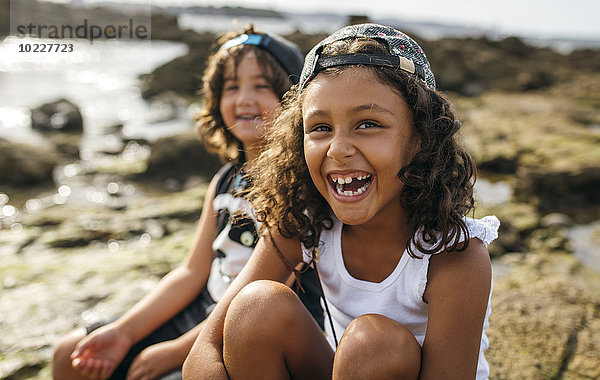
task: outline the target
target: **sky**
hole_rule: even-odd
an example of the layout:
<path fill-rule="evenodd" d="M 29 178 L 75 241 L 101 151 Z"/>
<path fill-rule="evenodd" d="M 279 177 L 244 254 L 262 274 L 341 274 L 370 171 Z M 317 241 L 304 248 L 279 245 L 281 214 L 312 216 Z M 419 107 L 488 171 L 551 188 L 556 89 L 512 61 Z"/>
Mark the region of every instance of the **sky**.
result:
<path fill-rule="evenodd" d="M 373 19 L 390 17 L 414 21 L 429 21 L 483 28 L 501 33 L 546 38 L 562 37 L 595 40 L 600 40 L 600 0 L 465 0 L 429 0 L 407 1 L 373 0 L 338 0 L 334 1 L 320 0 L 118 0 L 114 2 L 125 2 L 150 3 L 163 6 L 169 5 L 238 6 L 272 9 L 293 12 L 311 13 L 316 12 L 331 12 L 345 14 L 365 14 Z M 83 0 L 89 3 L 107 0 Z M 50 0 L 58 2 L 68 2 L 71 0 Z"/>

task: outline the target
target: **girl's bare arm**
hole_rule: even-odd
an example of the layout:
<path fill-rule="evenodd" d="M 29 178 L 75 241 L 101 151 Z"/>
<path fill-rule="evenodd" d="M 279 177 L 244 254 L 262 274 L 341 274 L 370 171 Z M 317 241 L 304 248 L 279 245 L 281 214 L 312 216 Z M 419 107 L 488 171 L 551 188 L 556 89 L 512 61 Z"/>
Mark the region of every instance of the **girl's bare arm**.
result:
<path fill-rule="evenodd" d="M 84 373 L 95 370 L 91 367 L 104 366 L 109 374 L 133 345 L 180 311 L 193 300 L 206 285 L 213 257 L 212 242 L 216 228 L 216 217 L 212 205 L 217 179 L 213 179 L 205 198 L 203 210 L 197 229 L 193 243 L 183 264 L 172 271 L 160 280 L 157 286 L 122 316 L 114 322 L 104 326 L 83 338 L 77 345 L 71 356 L 73 362 L 73 366 Z M 184 343 L 176 342 L 177 347 Z"/>
<path fill-rule="evenodd" d="M 138 341 L 180 311 L 194 299 L 205 287 L 210 273 L 211 265 L 214 256 L 212 245 L 216 230 L 216 214 L 212 205 L 214 198 L 217 179 L 215 176 L 209 186 L 203 205 L 202 213 L 198 223 L 193 242 L 183 263 L 165 276 L 154 289 L 150 292 L 139 302 L 115 322 L 135 341 Z"/>
<path fill-rule="evenodd" d="M 283 282 L 287 280 L 291 272 L 278 255 L 269 237 L 261 237 L 249 261 L 227 290 L 225 294 L 207 320 L 183 366 L 183 379 L 228 379 L 227 373 L 223 363 L 222 351 L 223 347 L 223 328 L 227 310 L 231 301 L 242 288 L 253 281 L 265 279 Z M 298 264 L 302 257 L 300 243 L 296 240 L 286 239 L 274 233 L 273 238 L 278 247 L 292 265 Z"/>
<path fill-rule="evenodd" d="M 475 379 L 483 325 L 491 287 L 491 262 L 486 248 L 479 239 L 472 239 L 465 252 L 448 252 L 432 256 L 430 263 L 427 286 L 424 297 L 429 305 L 429 317 L 426 336 L 422 349 L 421 379 Z"/>

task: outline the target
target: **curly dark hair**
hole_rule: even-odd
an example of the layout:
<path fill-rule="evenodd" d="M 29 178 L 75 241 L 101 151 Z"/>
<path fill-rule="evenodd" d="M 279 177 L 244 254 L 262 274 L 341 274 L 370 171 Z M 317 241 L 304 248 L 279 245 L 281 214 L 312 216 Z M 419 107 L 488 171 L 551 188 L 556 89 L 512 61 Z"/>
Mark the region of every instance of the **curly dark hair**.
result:
<path fill-rule="evenodd" d="M 420 140 L 420 146 L 410 162 L 397 173 L 404 185 L 401 191 L 400 199 L 407 213 L 412 231 L 411 237 L 407 243 L 407 250 L 411 256 L 418 257 L 413 248 L 428 255 L 443 250 L 465 250 L 468 244 L 469 235 L 464 218 L 474 207 L 473 188 L 476 172 L 474 162 L 459 142 L 460 122 L 456 119 L 449 100 L 440 92 L 429 89 L 415 77 L 395 68 L 362 66 L 366 70 L 371 70 L 382 83 L 388 85 L 404 98 L 412 114 L 414 129 Z M 302 100 L 304 91 L 296 86 L 284 97 L 284 106 L 269 133 L 267 147 L 259 158 L 250 174 L 254 182 L 247 196 L 255 208 L 257 217 L 267 229 L 277 228 L 280 234 L 289 238 L 297 238 L 309 249 L 317 246 L 321 230 L 331 228 L 333 223 L 329 206 L 313 184 L 304 157 L 303 137 Z M 389 54 L 387 47 L 377 41 L 366 38 L 356 38 L 334 42 L 324 48 L 323 56 L 354 53 Z M 343 66 L 325 70 L 317 75 L 335 75 L 350 66 Z M 466 240 L 459 244 L 462 235 Z"/>
<path fill-rule="evenodd" d="M 206 148 L 218 154 L 223 161 L 231 161 L 242 164 L 245 160 L 242 143 L 231 133 L 225 125 L 220 110 L 220 102 L 224 81 L 224 75 L 228 65 L 232 64 L 234 73 L 245 55 L 249 52 L 254 52 L 263 73 L 275 94 L 281 99 L 286 91 L 290 88 L 291 84 L 288 73 L 284 69 L 270 53 L 263 49 L 255 46 L 242 44 L 226 50 L 219 50 L 224 43 L 241 34 L 264 34 L 255 30 L 253 25 L 248 25 L 242 33 L 228 32 L 221 36 L 216 42 L 215 51 L 207 60 L 207 65 L 203 77 L 203 87 L 199 92 L 204 98 L 204 106 L 201 112 L 195 117 L 197 121 L 196 128 L 197 135 Z"/>

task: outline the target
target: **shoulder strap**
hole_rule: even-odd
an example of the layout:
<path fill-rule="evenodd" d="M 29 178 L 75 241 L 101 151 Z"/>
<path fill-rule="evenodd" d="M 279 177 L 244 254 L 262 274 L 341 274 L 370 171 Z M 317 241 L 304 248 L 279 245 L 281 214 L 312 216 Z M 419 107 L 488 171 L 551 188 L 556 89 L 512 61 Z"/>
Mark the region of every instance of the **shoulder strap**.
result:
<path fill-rule="evenodd" d="M 328 307 L 328 304 L 324 294 L 324 292 L 318 270 L 317 265 L 317 260 L 314 260 L 314 255 L 317 253 L 313 251 L 313 258 L 312 262 L 313 268 L 315 272 L 319 286 L 320 291 L 326 311 L 330 325 L 334 340 L 336 348 L 337 350 L 338 345 L 338 341 L 333 323 L 332 317 Z"/>
<path fill-rule="evenodd" d="M 228 163 L 219 169 L 216 175 L 218 178 L 215 191 L 215 195 L 220 194 L 227 193 L 229 190 L 229 186 L 231 181 L 232 175 L 232 171 L 236 170 L 236 167 L 232 163 Z"/>
<path fill-rule="evenodd" d="M 232 185 L 232 181 L 234 181 L 235 173 L 237 169 L 236 166 L 231 163 L 227 163 L 217 172 L 216 176 L 218 176 L 217 182 L 215 190 L 215 199 L 221 195 L 229 193 Z M 214 210 L 218 211 L 217 218 L 217 225 L 216 236 L 222 232 L 226 227 L 229 221 L 230 217 L 229 213 L 225 210 Z"/>

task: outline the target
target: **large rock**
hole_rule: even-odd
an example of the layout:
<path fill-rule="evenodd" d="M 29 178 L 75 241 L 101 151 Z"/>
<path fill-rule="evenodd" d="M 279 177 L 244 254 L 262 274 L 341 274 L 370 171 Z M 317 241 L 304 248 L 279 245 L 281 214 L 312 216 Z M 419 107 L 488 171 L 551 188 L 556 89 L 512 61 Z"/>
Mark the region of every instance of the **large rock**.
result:
<path fill-rule="evenodd" d="M 194 97 L 202 86 L 202 77 L 205 67 L 207 59 L 211 51 L 210 47 L 214 44 L 216 37 L 213 33 L 204 33 L 200 34 L 192 31 L 187 31 L 183 37 L 184 41 L 189 45 L 189 52 L 185 55 L 177 58 L 158 67 L 152 73 L 141 76 L 141 83 L 142 97 L 146 99 L 150 98 L 164 92 L 173 91 L 187 97 Z"/>
<path fill-rule="evenodd" d="M 151 14 L 151 36 L 152 40 L 158 40 L 181 41 L 185 38 L 185 34 L 179 27 L 177 17 L 159 9 L 153 7 Z"/>
<path fill-rule="evenodd" d="M 600 314 L 600 275 L 585 268 L 570 255 L 539 253 L 530 253 L 521 257 L 505 257 L 504 264 L 510 267 L 508 275 L 496 276 L 492 300 L 492 312 L 488 333 L 491 348 L 485 353 L 491 367 L 491 379 L 596 379 L 600 377 Z"/>
<path fill-rule="evenodd" d="M 570 213 L 578 209 L 591 214 L 587 219 L 597 217 L 600 206 L 597 194 L 600 183 L 600 146 L 596 124 L 600 125 L 600 109 L 594 104 L 600 104 L 600 75 L 574 75 L 573 81 L 542 92 L 525 94 L 490 92 L 476 98 L 454 97 L 460 118 L 464 124 L 465 145 L 476 161 L 479 168 L 495 174 L 514 175 L 513 180 L 516 198 L 521 201 L 536 204 L 542 212 L 560 211 Z"/>
<path fill-rule="evenodd" d="M 80 147 L 81 143 L 82 135 L 80 134 L 57 132 L 52 133 L 45 134 L 45 136 L 51 144 L 53 144 L 56 150 L 61 156 L 61 160 L 64 162 L 71 162 L 80 159 Z"/>
<path fill-rule="evenodd" d="M 78 106 L 66 99 L 58 99 L 60 100 L 45 104 L 37 108 L 31 110 L 32 128 L 44 132 L 56 132 L 83 133 L 83 119 Z"/>
<path fill-rule="evenodd" d="M 592 72 L 600 72 L 600 55 L 597 49 L 578 49 L 580 50 L 575 50 L 568 55 L 567 60 L 572 67 Z"/>
<path fill-rule="evenodd" d="M 574 168 L 574 170 L 563 170 L 559 171 L 541 167 L 526 167 L 521 169 L 518 174 L 520 179 L 517 183 L 515 191 L 517 195 L 526 198 L 534 196 L 539 203 L 541 209 L 546 212 L 554 210 L 582 209 L 593 204 L 596 208 L 600 207 L 600 162 L 598 167 L 580 168 Z"/>
<path fill-rule="evenodd" d="M 147 168 L 142 176 L 146 178 L 167 179 L 174 179 L 181 182 L 184 182 L 193 176 L 198 176 L 203 177 L 208 180 L 213 176 L 222 164 L 215 154 L 206 151 L 204 147 L 193 132 L 192 132 L 161 138 L 151 144 L 151 153 L 147 163 Z"/>
<path fill-rule="evenodd" d="M 538 48 L 527 45 L 517 37 L 510 37 L 504 40 L 496 41 L 485 38 L 444 38 L 434 41 L 419 41 L 425 50 L 438 82 L 438 87 L 444 90 L 457 92 L 463 95 L 471 96 L 480 94 L 491 89 L 497 89 L 511 91 L 525 91 L 549 87 L 563 76 L 568 65 L 566 58 L 558 53 L 546 48 Z"/>
<path fill-rule="evenodd" d="M 35 147 L 23 144 L 10 142 L 4 139 L 0 138 L 0 184 L 3 186 L 15 186 L 34 185 L 52 180 L 52 173 L 59 160 L 59 156 L 53 151 L 38 147 Z"/>

